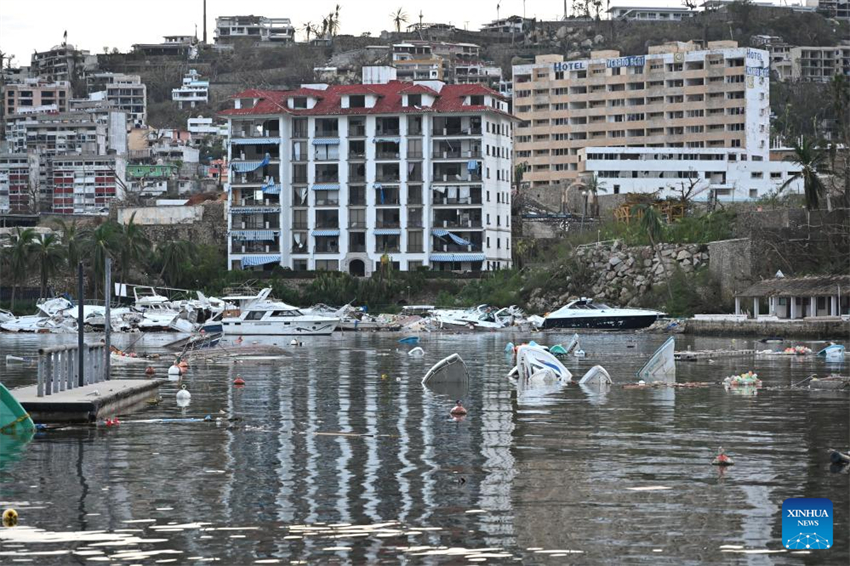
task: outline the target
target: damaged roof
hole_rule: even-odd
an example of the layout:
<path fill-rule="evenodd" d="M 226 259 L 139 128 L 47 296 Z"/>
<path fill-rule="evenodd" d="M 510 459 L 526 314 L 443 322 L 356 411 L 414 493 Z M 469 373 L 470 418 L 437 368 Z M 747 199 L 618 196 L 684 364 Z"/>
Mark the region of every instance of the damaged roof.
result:
<path fill-rule="evenodd" d="M 825 276 L 787 277 L 764 280 L 754 284 L 737 295 L 741 297 L 803 297 L 836 296 L 840 293 L 841 297 L 850 295 L 850 275 L 832 275 Z"/>

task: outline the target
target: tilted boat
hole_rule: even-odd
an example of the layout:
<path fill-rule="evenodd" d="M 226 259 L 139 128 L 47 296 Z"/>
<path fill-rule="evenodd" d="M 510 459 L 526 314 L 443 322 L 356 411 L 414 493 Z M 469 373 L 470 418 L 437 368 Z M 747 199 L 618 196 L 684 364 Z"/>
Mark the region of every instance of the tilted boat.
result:
<path fill-rule="evenodd" d="M 34 429 L 34 424 L 29 415 L 4 385 L 0 382 L 0 434 L 12 434 L 31 431 Z"/>
<path fill-rule="evenodd" d="M 225 334 L 230 335 L 329 335 L 336 329 L 340 322 L 339 318 L 303 314 L 298 308 L 282 302 L 268 299 L 272 288 L 266 288 L 254 296 L 223 297 L 226 302 L 237 301 L 240 306 L 227 309 L 222 315 L 221 321 Z"/>
<path fill-rule="evenodd" d="M 573 301 L 546 316 L 543 325 L 543 329 L 554 328 L 580 328 L 610 330 L 622 330 L 646 328 L 654 323 L 659 317 L 664 316 L 663 312 L 645 309 L 623 308 L 611 307 L 603 303 L 597 303 L 587 297 Z"/>
<path fill-rule="evenodd" d="M 529 345 L 518 346 L 516 356 L 517 360 L 518 378 L 521 383 L 533 384 L 538 383 L 569 383 L 572 378 L 571 372 L 552 354 L 542 347 Z"/>
<path fill-rule="evenodd" d="M 671 335 L 664 343 L 653 355 L 649 360 L 637 374 L 638 378 L 647 382 L 653 382 L 657 381 L 666 382 L 674 382 L 676 374 L 675 357 L 675 341 Z"/>

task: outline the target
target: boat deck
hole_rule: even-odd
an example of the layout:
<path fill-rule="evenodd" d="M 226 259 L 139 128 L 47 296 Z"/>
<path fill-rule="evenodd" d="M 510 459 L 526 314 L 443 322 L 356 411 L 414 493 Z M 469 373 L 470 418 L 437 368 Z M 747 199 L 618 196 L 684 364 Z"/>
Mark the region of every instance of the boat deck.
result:
<path fill-rule="evenodd" d="M 128 413 L 144 405 L 147 400 L 155 396 L 159 386 L 167 381 L 162 379 L 150 379 L 138 380 L 121 379 L 102 382 L 38 397 L 36 385 L 14 389 L 10 391 L 14 397 L 30 415 L 34 422 L 43 424 L 58 423 L 87 423 L 94 422 L 98 419 Z"/>

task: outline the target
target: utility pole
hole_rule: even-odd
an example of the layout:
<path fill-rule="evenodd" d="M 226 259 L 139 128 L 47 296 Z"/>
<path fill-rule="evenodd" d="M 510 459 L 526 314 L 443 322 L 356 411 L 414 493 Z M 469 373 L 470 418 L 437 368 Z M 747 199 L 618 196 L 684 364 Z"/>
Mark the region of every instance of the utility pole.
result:
<path fill-rule="evenodd" d="M 203 43 L 206 44 L 207 42 L 207 4 L 206 0 L 203 0 Z"/>
<path fill-rule="evenodd" d="M 112 285 L 111 280 L 112 258 L 108 257 L 105 260 L 105 276 L 104 287 L 105 309 L 104 313 L 105 319 L 104 325 L 105 339 L 105 379 L 109 381 L 111 373 L 111 299 Z"/>
<path fill-rule="evenodd" d="M 78 262 L 78 315 L 77 319 L 78 333 L 78 386 L 81 387 L 85 385 L 85 367 L 86 359 L 84 335 L 84 285 L 83 262 Z"/>

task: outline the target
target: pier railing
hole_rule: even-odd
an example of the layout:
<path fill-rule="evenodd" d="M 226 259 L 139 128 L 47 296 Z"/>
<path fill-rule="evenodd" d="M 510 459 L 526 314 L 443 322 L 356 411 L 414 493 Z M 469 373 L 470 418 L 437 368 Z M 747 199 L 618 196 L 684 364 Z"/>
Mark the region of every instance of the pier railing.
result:
<path fill-rule="evenodd" d="M 62 346 L 39 349 L 37 391 L 37 396 L 41 397 L 72 389 L 80 386 L 79 371 L 80 366 L 79 357 L 80 353 L 79 348 L 75 346 Z M 87 385 L 102 382 L 108 379 L 107 349 L 104 343 L 94 345 L 85 345 L 83 349 L 83 376 L 82 385 Z"/>

